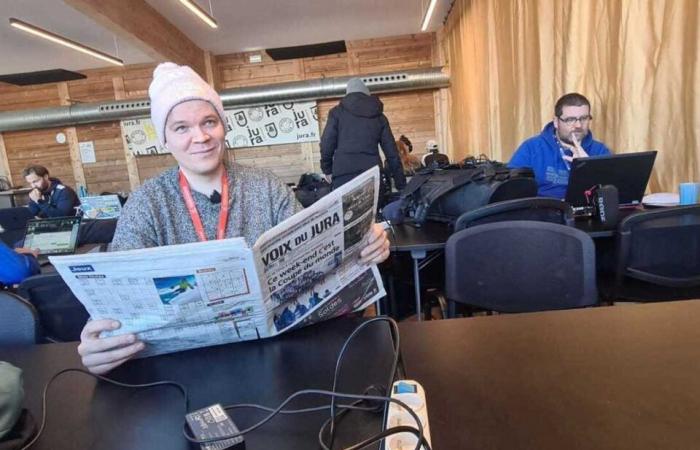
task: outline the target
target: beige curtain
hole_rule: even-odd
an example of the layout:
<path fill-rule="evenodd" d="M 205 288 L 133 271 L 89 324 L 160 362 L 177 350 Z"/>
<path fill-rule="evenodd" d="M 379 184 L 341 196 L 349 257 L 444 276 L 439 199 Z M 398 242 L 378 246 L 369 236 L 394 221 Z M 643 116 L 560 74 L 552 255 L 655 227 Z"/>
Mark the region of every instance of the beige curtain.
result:
<path fill-rule="evenodd" d="M 496 159 L 507 161 L 521 141 L 537 133 L 552 119 L 554 103 L 561 94 L 574 91 L 584 94 L 591 101 L 594 120 L 591 126 L 595 138 L 604 142 L 616 153 L 655 149 L 659 151 L 649 187 L 650 192 L 677 191 L 678 182 L 700 181 L 700 13 L 699 0 L 456 0 L 445 27 L 439 34 L 439 45 L 450 71 L 451 82 L 449 103 L 452 157 L 457 158 L 484 153 Z"/>

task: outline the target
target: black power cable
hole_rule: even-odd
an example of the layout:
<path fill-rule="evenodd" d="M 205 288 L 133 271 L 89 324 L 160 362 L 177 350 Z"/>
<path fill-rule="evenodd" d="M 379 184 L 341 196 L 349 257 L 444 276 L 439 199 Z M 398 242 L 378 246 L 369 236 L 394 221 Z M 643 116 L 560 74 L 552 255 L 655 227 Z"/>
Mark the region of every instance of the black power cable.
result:
<path fill-rule="evenodd" d="M 343 344 L 336 363 L 332 391 L 310 389 L 298 391 L 290 395 L 276 409 L 254 404 L 241 404 L 224 406 L 226 410 L 241 408 L 257 409 L 269 412 L 267 416 L 252 426 L 234 435 L 207 440 L 198 440 L 189 435 L 186 423 L 183 427 L 183 433 L 186 439 L 192 442 L 201 444 L 244 435 L 262 426 L 278 414 L 297 414 L 314 412 L 329 409 L 332 415 L 322 426 L 319 432 L 319 444 L 326 450 L 330 450 L 334 437 L 335 425 L 347 412 L 354 410 L 373 411 L 377 412 L 388 402 L 396 403 L 409 412 L 417 424 L 417 428 L 404 426 L 390 428 L 346 449 L 347 450 L 358 450 L 397 433 L 410 432 L 418 437 L 416 450 L 423 448 L 431 450 L 424 436 L 422 423 L 412 409 L 402 402 L 387 395 L 401 364 L 399 331 L 396 322 L 388 317 L 375 317 L 357 326 Z M 388 386 L 369 386 L 363 395 L 336 392 L 338 378 L 344 354 L 354 337 L 372 323 L 389 322 L 394 352 Z M 48 380 L 42 392 L 42 418 L 40 428 L 32 440 L 20 450 L 27 450 L 39 439 L 47 423 L 47 395 L 50 385 L 61 375 L 71 372 L 81 373 L 120 387 L 141 389 L 162 386 L 174 386 L 183 393 L 185 412 L 189 411 L 189 398 L 186 387 L 174 381 L 162 381 L 140 384 L 130 384 L 116 381 L 103 376 L 94 374 L 79 368 L 70 368 L 59 371 Z M 291 410 L 285 409 L 286 405 L 296 398 L 304 395 L 314 395 L 330 397 L 332 403 L 315 407 Z M 336 404 L 335 398 L 356 399 L 352 404 Z M 330 424 L 330 445 L 326 445 L 323 439 L 324 433 Z M 373 390 L 384 391 L 385 395 L 368 395 Z M 376 403 L 369 406 L 359 406 L 363 401 Z M 341 411 L 336 413 L 336 408 Z"/>
<path fill-rule="evenodd" d="M 38 440 L 46 426 L 47 420 L 47 395 L 50 385 L 60 376 L 66 373 L 74 372 L 81 373 L 120 387 L 133 388 L 148 388 L 162 386 L 174 386 L 182 392 L 184 399 L 185 412 L 189 411 L 189 399 L 186 387 L 179 383 L 172 381 L 162 381 L 140 384 L 130 384 L 116 381 L 103 376 L 91 373 L 86 370 L 78 368 L 68 368 L 55 373 L 47 382 L 42 393 L 42 415 L 41 424 L 37 433 L 32 440 L 19 450 L 25 450 L 31 447 Z"/>

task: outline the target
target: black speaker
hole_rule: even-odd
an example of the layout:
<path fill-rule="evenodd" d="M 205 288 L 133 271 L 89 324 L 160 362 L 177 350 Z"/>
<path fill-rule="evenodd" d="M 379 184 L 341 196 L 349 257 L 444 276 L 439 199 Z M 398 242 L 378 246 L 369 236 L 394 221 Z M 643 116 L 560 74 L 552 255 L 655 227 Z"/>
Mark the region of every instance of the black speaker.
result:
<path fill-rule="evenodd" d="M 599 221 L 605 228 L 613 228 L 617 225 L 619 218 L 619 196 L 618 189 L 613 185 L 598 185 L 591 190 L 591 194 L 588 198 L 593 208 L 593 217 Z"/>

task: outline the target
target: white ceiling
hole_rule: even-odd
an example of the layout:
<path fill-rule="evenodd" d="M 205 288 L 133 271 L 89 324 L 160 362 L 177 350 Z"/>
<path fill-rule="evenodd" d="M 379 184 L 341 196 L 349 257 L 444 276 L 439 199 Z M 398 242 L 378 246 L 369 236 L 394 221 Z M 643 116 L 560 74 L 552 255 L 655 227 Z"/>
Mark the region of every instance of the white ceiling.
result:
<path fill-rule="evenodd" d="M 311 44 L 336 40 L 350 40 L 418 33 L 428 0 L 211 0 L 213 14 L 220 27 L 214 31 L 192 14 L 177 0 L 147 0 L 153 7 L 201 48 L 218 55 L 260 49 Z M 60 0 L 0 0 L 0 74 L 18 73 L 59 68 L 74 70 L 102 67 L 108 64 L 91 57 L 57 45 L 15 29 L 9 25 L 9 18 L 14 17 L 110 54 L 117 55 L 128 64 L 150 62 L 152 58 L 122 39 L 116 39 L 112 33 Z M 435 31 L 441 26 L 452 0 L 439 0 L 428 31 Z M 209 11 L 209 0 L 196 0 L 205 10 Z"/>

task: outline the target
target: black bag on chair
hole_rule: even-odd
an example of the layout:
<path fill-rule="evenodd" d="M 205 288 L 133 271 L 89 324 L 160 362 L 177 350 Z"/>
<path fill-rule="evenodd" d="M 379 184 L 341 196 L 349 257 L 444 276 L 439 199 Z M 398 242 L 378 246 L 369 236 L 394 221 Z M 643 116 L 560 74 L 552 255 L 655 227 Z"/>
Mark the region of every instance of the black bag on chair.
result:
<path fill-rule="evenodd" d="M 390 217 L 384 216 L 393 222 L 407 221 L 419 226 L 428 220 L 452 223 L 463 213 L 493 202 L 528 197 L 537 196 L 537 184 L 534 178 L 534 172 L 528 168 L 511 169 L 503 163 L 481 159 L 470 158 L 461 163 L 438 169 L 423 169 L 416 174 L 401 193 L 401 197 L 390 210 L 399 210 Z"/>
<path fill-rule="evenodd" d="M 300 204 L 304 207 L 308 207 L 327 194 L 331 192 L 331 185 L 322 178 L 320 174 L 312 173 L 306 173 L 301 175 L 298 183 L 295 189 L 295 194 Z"/>

